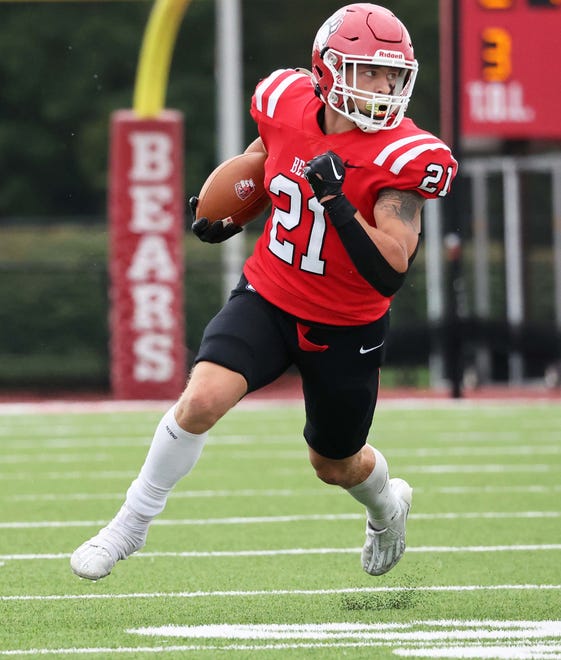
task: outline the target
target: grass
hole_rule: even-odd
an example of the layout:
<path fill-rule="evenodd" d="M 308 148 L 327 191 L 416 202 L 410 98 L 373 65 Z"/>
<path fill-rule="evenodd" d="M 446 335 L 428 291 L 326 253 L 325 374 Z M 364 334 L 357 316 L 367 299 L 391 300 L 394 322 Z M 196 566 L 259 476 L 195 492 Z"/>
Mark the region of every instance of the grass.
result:
<path fill-rule="evenodd" d="M 406 478 L 416 490 L 408 528 L 408 551 L 399 566 L 377 579 L 363 573 L 358 562 L 364 527 L 362 508 L 342 491 L 320 483 L 312 474 L 301 435 L 303 416 L 300 406 L 239 407 L 216 426 L 196 470 L 176 488 L 163 515 L 154 524 L 144 551 L 117 566 L 107 579 L 94 583 L 77 579 L 68 568 L 69 553 L 114 514 L 143 460 L 160 412 L 0 414 L 0 656 L 34 657 L 215 658 L 295 658 L 496 657 L 561 658 L 561 405 L 548 404 L 398 406 L 382 401 L 370 438 L 387 456 L 393 475 Z"/>

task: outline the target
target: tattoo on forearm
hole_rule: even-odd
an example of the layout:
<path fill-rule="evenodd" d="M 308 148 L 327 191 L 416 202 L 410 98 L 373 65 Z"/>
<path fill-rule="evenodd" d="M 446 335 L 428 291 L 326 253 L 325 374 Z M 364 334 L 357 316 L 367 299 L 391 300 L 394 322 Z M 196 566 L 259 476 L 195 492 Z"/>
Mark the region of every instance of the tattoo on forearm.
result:
<path fill-rule="evenodd" d="M 385 189 L 380 192 L 378 199 L 378 203 L 388 212 L 394 215 L 407 224 L 414 224 L 423 205 L 424 200 L 418 193 L 411 191 L 402 191 L 394 189 Z"/>

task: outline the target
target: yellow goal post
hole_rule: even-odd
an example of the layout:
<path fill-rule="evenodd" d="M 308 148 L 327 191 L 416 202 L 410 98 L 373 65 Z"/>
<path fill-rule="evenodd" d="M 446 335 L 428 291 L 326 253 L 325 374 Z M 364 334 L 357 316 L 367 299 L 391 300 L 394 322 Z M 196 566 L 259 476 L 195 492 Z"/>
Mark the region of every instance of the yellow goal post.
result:
<path fill-rule="evenodd" d="M 142 42 L 139 58 L 134 91 L 133 109 L 138 118 L 149 118 L 156 117 L 164 107 L 172 53 L 180 23 L 191 0 L 156 0 L 151 11 Z"/>

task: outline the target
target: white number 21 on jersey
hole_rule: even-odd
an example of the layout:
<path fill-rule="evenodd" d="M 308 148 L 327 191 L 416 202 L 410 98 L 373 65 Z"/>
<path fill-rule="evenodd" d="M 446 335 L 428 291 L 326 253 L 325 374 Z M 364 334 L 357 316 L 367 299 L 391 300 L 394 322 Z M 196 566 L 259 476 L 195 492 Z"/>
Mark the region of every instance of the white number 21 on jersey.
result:
<path fill-rule="evenodd" d="M 296 228 L 301 222 L 303 196 L 299 184 L 280 173 L 271 180 L 269 189 L 272 194 L 276 195 L 285 194 L 290 198 L 289 210 L 287 212 L 276 207 L 272 217 L 272 225 L 269 237 L 269 249 L 280 259 L 291 265 L 294 265 L 295 244 L 287 240 L 279 240 L 278 235 L 279 226 L 290 232 Z M 325 261 L 320 258 L 326 230 L 326 223 L 323 206 L 313 197 L 307 201 L 307 208 L 313 213 L 313 221 L 306 252 L 301 257 L 298 266 L 301 270 L 319 275 L 323 275 L 325 271 Z"/>

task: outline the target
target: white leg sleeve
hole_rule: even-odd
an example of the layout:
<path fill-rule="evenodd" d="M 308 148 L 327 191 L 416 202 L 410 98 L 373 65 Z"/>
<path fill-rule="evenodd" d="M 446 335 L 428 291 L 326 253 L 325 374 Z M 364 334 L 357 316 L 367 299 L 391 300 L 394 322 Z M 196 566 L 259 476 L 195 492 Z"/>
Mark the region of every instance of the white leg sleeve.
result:
<path fill-rule="evenodd" d="M 374 469 L 365 481 L 347 490 L 349 494 L 358 501 L 362 503 L 367 509 L 368 518 L 375 529 L 384 529 L 398 510 L 399 506 L 397 499 L 389 486 L 389 474 L 387 461 L 384 457 L 378 450 L 373 448 L 376 460 Z"/>
<path fill-rule="evenodd" d="M 157 515 L 164 509 L 169 493 L 179 480 L 189 473 L 199 459 L 208 434 L 204 433 L 199 435 L 190 433 L 182 429 L 177 423 L 174 416 L 175 404 L 162 418 L 156 430 L 144 464 L 137 478 L 132 483 L 127 493 L 126 505 L 131 510 L 143 517 L 152 518 Z"/>

